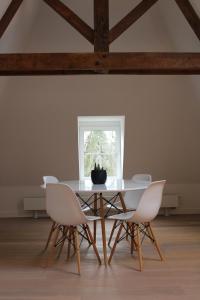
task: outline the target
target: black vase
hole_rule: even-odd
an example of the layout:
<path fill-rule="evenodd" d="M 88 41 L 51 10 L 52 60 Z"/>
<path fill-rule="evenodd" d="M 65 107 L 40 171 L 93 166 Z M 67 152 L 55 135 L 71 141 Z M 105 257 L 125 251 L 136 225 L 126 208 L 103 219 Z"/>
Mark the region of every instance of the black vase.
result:
<path fill-rule="evenodd" d="M 91 179 L 94 185 L 95 184 L 103 184 L 105 183 L 107 178 L 107 174 L 106 170 L 92 170 L 91 173 Z"/>

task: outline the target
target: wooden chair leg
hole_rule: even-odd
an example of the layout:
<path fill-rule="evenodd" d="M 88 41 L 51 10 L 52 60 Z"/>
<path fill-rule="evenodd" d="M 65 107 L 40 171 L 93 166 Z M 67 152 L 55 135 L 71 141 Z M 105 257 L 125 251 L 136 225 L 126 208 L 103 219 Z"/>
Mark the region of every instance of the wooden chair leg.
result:
<path fill-rule="evenodd" d="M 93 229 L 94 241 L 96 244 L 96 233 L 97 225 L 97 221 L 94 221 L 93 225 Z"/>
<path fill-rule="evenodd" d="M 130 241 L 131 249 L 131 254 L 133 254 L 133 251 L 136 250 L 137 250 L 137 244 L 135 240 L 134 233 L 135 235 L 135 225 L 134 223 L 130 223 L 129 221 L 128 226 L 131 236 L 131 243 Z"/>
<path fill-rule="evenodd" d="M 141 244 L 140 235 L 139 224 L 136 229 L 137 239 L 137 249 L 139 260 L 140 271 L 142 271 L 143 267 L 143 262 L 142 255 Z"/>
<path fill-rule="evenodd" d="M 133 223 L 132 227 L 133 225 L 133 237 L 134 249 L 137 250 L 137 244 L 134 234 L 135 236 L 136 225 Z"/>
<path fill-rule="evenodd" d="M 73 232 L 75 236 L 75 246 L 76 252 L 77 264 L 78 274 L 80 274 L 80 249 L 79 234 L 77 228 L 78 227 L 75 227 Z"/>
<path fill-rule="evenodd" d="M 131 239 L 131 254 L 133 254 L 134 248 L 134 224 L 132 224 L 130 225 Z"/>
<path fill-rule="evenodd" d="M 76 254 L 76 241 L 75 232 L 73 229 L 72 234 L 72 243 L 74 251 L 73 255 L 74 254 Z M 77 230 L 78 232 L 78 229 Z"/>
<path fill-rule="evenodd" d="M 49 233 L 47 241 L 45 246 L 44 251 L 47 250 L 49 243 L 51 239 L 53 233 L 56 228 L 56 222 L 53 222 Z"/>
<path fill-rule="evenodd" d="M 112 258 L 113 255 L 118 241 L 123 227 L 123 223 L 121 223 L 116 237 L 114 244 L 111 250 L 110 256 L 108 261 L 108 265 L 109 263 L 110 265 Z"/>
<path fill-rule="evenodd" d="M 94 241 L 96 244 L 96 237 L 97 225 L 97 221 L 94 221 L 93 224 L 93 233 Z M 95 192 L 94 197 L 94 212 L 96 216 L 97 210 L 97 195 Z"/>
<path fill-rule="evenodd" d="M 114 232 L 116 228 L 117 220 L 115 220 L 111 231 L 108 243 L 108 245 L 109 247 L 114 233 Z"/>
<path fill-rule="evenodd" d="M 154 245 L 158 252 L 159 256 L 162 262 L 163 260 L 164 262 L 164 258 L 162 254 L 159 246 L 157 241 L 155 237 L 155 235 L 153 231 L 150 223 L 149 222 L 147 229 L 148 227 L 148 231 L 153 240 L 154 241 L 152 241 Z"/>
<path fill-rule="evenodd" d="M 90 238 L 90 240 L 92 244 L 93 248 L 98 260 L 99 264 L 101 265 L 101 260 L 97 249 L 96 244 L 94 241 L 93 236 L 92 238 L 92 234 L 88 225 L 85 225 L 85 227 L 87 231 Z"/>
<path fill-rule="evenodd" d="M 92 242 L 89 235 L 86 227 L 84 226 L 86 225 L 83 225 L 83 229 L 84 231 L 90 247 L 91 243 L 92 245 Z"/>
<path fill-rule="evenodd" d="M 130 222 L 127 222 L 126 227 L 126 232 L 127 230 L 126 235 L 126 240 L 129 241 L 129 237 L 128 232 L 130 226 Z"/>
<path fill-rule="evenodd" d="M 100 193 L 100 210 L 101 222 L 102 238 L 103 249 L 104 263 L 106 268 L 107 264 L 107 250 L 106 233 L 105 223 L 104 214 L 105 214 L 104 207 L 104 201 L 102 195 L 102 193 Z"/>

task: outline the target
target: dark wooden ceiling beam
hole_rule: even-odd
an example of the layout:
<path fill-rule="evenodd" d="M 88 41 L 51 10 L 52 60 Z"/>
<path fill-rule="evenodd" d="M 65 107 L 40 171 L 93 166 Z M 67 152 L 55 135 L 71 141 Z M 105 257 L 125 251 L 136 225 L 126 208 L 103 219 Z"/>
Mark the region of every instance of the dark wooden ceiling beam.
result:
<path fill-rule="evenodd" d="M 53 75 L 76 74 L 99 74 L 103 73 L 118 74 L 200 74 L 200 53 L 122 53 L 98 53 L 59 53 L 9 54 L 0 54 L 0 76 L 13 75 Z"/>
<path fill-rule="evenodd" d="M 85 22 L 69 8 L 59 0 L 42 0 L 47 4 L 63 18 L 74 28 L 91 43 L 94 44 L 94 30 Z"/>
<path fill-rule="evenodd" d="M 124 32 L 133 24 L 150 9 L 158 0 L 143 0 L 130 12 L 121 20 L 110 30 L 109 37 L 109 42 L 111 43 L 116 39 Z"/>
<path fill-rule="evenodd" d="M 94 51 L 101 52 L 108 52 L 109 50 L 109 0 L 104 0 L 98 1 L 100 0 L 94 0 Z"/>
<path fill-rule="evenodd" d="M 200 18 L 198 14 L 196 12 L 189 0 L 175 0 L 175 1 L 182 12 L 186 19 L 190 25 L 192 29 L 200 41 Z"/>
<path fill-rule="evenodd" d="M 20 6 L 23 1 L 24 0 L 12 0 L 9 5 L 7 9 L 2 17 L 0 21 L 0 38 L 2 37 L 7 28 L 14 17 Z"/>

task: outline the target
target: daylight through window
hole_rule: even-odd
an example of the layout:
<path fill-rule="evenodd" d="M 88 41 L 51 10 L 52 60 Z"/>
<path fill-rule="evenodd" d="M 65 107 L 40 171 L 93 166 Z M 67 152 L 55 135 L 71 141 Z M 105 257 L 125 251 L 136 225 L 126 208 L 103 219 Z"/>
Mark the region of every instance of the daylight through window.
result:
<path fill-rule="evenodd" d="M 124 116 L 111 116 L 101 117 L 78 117 L 78 124 L 79 166 L 79 175 L 80 179 L 89 178 L 91 171 L 94 167 L 95 163 L 101 167 L 107 170 L 108 177 L 119 178 L 123 178 L 123 167 L 124 133 Z"/>

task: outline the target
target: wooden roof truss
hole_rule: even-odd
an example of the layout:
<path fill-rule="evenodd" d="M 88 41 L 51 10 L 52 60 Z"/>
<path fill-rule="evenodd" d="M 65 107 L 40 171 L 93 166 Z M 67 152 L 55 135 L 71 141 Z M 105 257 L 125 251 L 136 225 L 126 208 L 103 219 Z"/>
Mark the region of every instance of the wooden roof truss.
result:
<path fill-rule="evenodd" d="M 88 53 L 33 53 L 27 54 L 23 53 L 11 54 L 0 54 L 0 76 L 15 75 L 53 75 L 76 74 L 200 74 L 200 53 L 193 52 L 189 53 L 173 52 L 175 53 L 165 52 L 131 52 L 127 53 L 113 52 L 108 51 L 110 44 L 115 40 L 148 11 L 154 4 L 161 0 L 143 0 L 115 25 L 110 30 L 109 25 L 109 0 L 94 0 L 94 28 L 92 28 L 60 0 L 42 0 L 64 19 L 94 46 L 94 52 Z M 181 11 L 197 37 L 200 41 L 200 18 L 189 0 L 174 0 Z M 0 21 L 0 40 L 19 8 L 23 0 L 12 0 Z"/>

